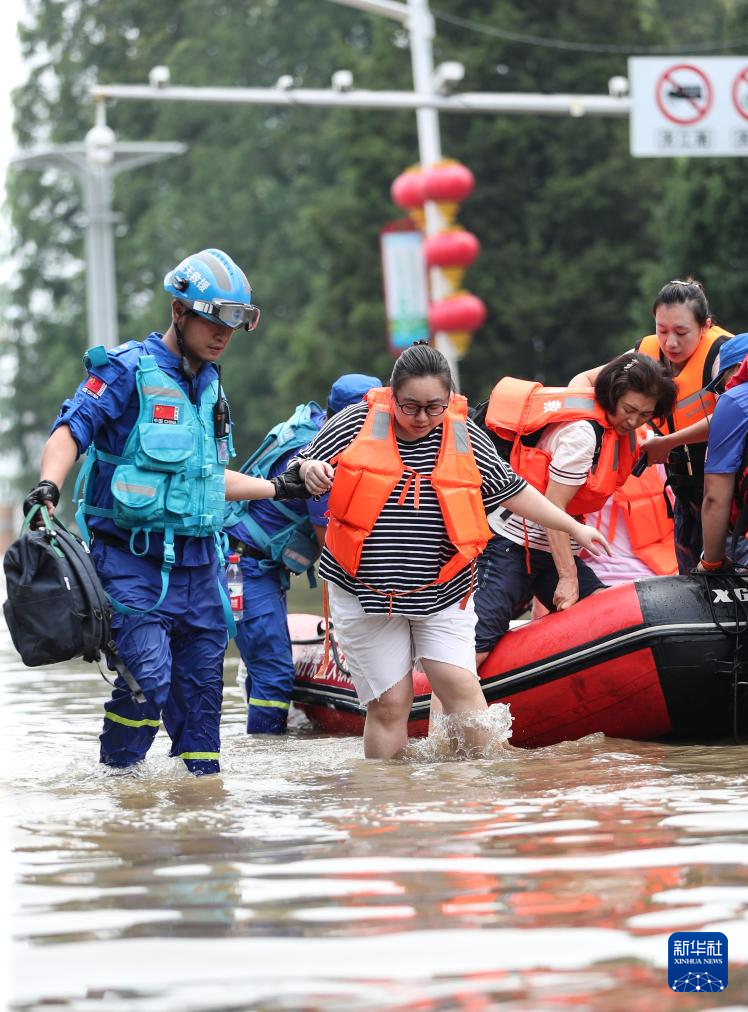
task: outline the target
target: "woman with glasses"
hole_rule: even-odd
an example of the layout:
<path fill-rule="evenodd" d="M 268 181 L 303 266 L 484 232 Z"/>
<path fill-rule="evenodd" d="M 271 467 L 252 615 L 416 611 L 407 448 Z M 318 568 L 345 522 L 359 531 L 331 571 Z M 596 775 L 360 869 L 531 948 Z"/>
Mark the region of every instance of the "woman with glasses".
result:
<path fill-rule="evenodd" d="M 716 404 L 716 391 L 710 386 L 720 373 L 719 348 L 732 334 L 714 324 L 702 283 L 692 278 L 668 282 L 656 296 L 653 306 L 656 332 L 642 339 L 635 347 L 640 352 L 664 363 L 671 372 L 677 386 L 677 401 L 673 412 L 665 418 L 664 430 L 646 444 L 648 464 L 665 464 L 668 472 L 668 484 L 672 487 L 676 500 L 674 511 L 676 557 L 680 574 L 688 574 L 697 565 L 702 549 L 702 538 L 700 514 L 704 482 L 704 464 L 710 417 Z M 594 384 L 602 366 L 579 374 L 572 379 L 570 386 Z"/>
<path fill-rule="evenodd" d="M 668 413 L 675 402 L 675 384 L 662 365 L 643 355 L 631 351 L 602 368 L 594 385 L 594 400 L 579 408 L 591 392 L 571 386 L 567 396 L 549 400 L 543 390 L 538 391 L 533 423 L 525 429 L 533 438 L 516 446 L 517 468 L 559 508 L 577 516 L 596 511 L 630 475 L 636 458 L 636 429 L 652 418 Z M 535 523 L 529 523 L 506 507 L 489 514 L 489 523 L 495 535 L 480 560 L 480 580 L 475 602 L 478 619 L 476 634 L 477 662 L 479 666 L 509 627 L 510 620 L 524 610 L 535 595 L 548 611 L 563 611 L 605 586 L 591 568 L 578 557 L 582 544 L 567 533 Z M 505 412 L 501 405 L 510 403 L 508 380 L 502 380 L 493 391 L 486 416 L 488 426 L 498 431 Z M 544 410 L 553 406 L 553 421 L 543 425 Z"/>
<path fill-rule="evenodd" d="M 407 721 L 413 698 L 411 670 L 418 657 L 447 713 L 474 714 L 487 709 L 475 669 L 475 613 L 472 601 L 475 562 L 491 536 L 484 512 L 504 503 L 526 517 L 566 531 L 596 554 L 608 546 L 596 529 L 585 527 L 552 505 L 499 458 L 491 440 L 467 416 L 466 399 L 455 394 L 448 364 L 442 353 L 425 344 L 416 344 L 401 354 L 394 366 L 389 387 L 370 391 L 363 402 L 335 415 L 301 454 L 300 473 L 310 493 L 318 496 L 330 489 L 328 533 L 320 564 L 336 634 L 345 654 L 360 701 L 368 706 L 363 743 L 368 758 L 391 758 L 401 753 L 407 742 Z M 481 746 L 482 732 L 466 728 L 467 745 Z"/>

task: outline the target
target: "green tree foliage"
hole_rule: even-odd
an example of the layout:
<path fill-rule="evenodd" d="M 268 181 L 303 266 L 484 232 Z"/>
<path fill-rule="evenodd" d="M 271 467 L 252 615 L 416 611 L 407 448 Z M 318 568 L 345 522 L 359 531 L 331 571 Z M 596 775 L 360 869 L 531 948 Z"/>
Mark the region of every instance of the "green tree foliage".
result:
<path fill-rule="evenodd" d="M 396 175 L 418 159 L 414 114 L 196 104 L 110 103 L 107 119 L 121 140 L 178 140 L 189 145 L 186 155 L 118 176 L 115 191 L 120 339 L 139 338 L 168 324 L 168 306 L 161 284 L 164 273 L 185 254 L 210 245 L 225 248 L 247 270 L 264 317 L 255 335 L 237 334 L 225 358 L 224 379 L 232 403 L 241 457 L 247 454 L 266 429 L 301 400 L 325 398 L 330 382 L 343 370 L 371 370 L 386 378 L 392 361 L 386 349 L 378 243 L 380 227 L 401 214 L 390 202 L 389 187 Z M 652 296 L 667 275 L 688 267 L 705 276 L 732 312 L 738 306 L 744 240 L 727 193 L 738 185 L 742 163 L 683 167 L 666 160 L 633 160 L 628 153 L 627 120 L 445 114 L 441 119 L 444 155 L 461 159 L 477 175 L 476 191 L 460 210 L 459 221 L 480 236 L 482 252 L 464 284 L 488 303 L 489 317 L 462 365 L 463 387 L 471 398 L 482 397 L 501 374 L 537 375 L 558 384 L 583 367 L 625 348 L 647 328 Z M 34 69 L 14 98 L 20 144 L 80 142 L 94 121 L 87 91 L 93 81 L 143 83 L 153 65 L 167 64 L 174 84 L 271 87 L 282 73 L 309 87 L 326 87 L 335 68 L 350 68 L 359 88 L 412 88 L 407 38 L 396 23 L 322 0 L 179 0 L 28 0 L 22 43 Z M 625 55 L 536 46 L 497 35 L 497 31 L 577 42 L 664 45 L 724 35 L 746 27 L 731 5 L 635 0 L 605 5 L 595 1 L 432 0 L 437 19 L 436 58 L 464 61 L 467 91 L 605 92 L 610 75 L 626 73 Z M 3 343 L 18 365 L 15 386 L 6 398 L 7 440 L 30 469 L 50 420 L 81 377 L 80 354 L 98 338 L 86 332 L 81 196 L 71 176 L 17 170 L 11 174 L 9 193 L 19 267 L 9 299 L 10 336 Z"/>

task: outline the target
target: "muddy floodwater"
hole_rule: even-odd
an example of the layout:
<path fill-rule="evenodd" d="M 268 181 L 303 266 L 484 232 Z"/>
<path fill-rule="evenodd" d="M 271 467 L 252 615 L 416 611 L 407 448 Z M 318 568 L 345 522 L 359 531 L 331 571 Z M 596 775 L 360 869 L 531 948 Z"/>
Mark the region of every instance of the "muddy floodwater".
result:
<path fill-rule="evenodd" d="M 146 762 L 135 774 L 118 775 L 97 764 L 102 705 L 109 691 L 95 668 L 81 662 L 34 670 L 23 668 L 2 625 L 0 637 L 4 851 L 3 942 L 7 949 L 7 1007 L 11 1009 L 143 1012 L 262 1009 L 559 1010 L 690 1010 L 748 1007 L 748 747 L 639 743 L 596 736 L 531 752 L 498 743 L 490 760 L 449 761 L 437 746 L 417 745 L 405 762 L 364 761 L 358 738 L 322 736 L 293 712 L 291 733 L 283 739 L 247 738 L 234 656 L 227 660 L 221 776 L 195 779 L 168 755 L 167 737 L 161 731 Z M 680 930 L 723 931 L 729 942 L 729 985 L 720 993 L 671 993 L 667 980 L 668 936 Z"/>

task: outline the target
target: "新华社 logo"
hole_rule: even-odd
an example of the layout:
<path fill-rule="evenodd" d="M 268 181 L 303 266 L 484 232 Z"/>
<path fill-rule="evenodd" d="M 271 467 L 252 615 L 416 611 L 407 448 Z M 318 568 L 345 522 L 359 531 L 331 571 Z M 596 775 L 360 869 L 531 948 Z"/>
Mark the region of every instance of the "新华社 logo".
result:
<path fill-rule="evenodd" d="M 699 931 L 691 932 L 682 931 L 671 934 L 668 941 L 668 983 L 670 990 L 678 992 L 720 992 L 726 989 L 728 982 L 728 941 L 726 935 L 721 932 Z"/>

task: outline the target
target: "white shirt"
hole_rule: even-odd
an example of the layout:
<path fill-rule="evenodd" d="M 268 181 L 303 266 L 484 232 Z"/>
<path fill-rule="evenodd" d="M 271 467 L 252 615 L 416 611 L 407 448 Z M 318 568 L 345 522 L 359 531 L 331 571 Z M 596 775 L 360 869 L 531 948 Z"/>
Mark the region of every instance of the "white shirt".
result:
<path fill-rule="evenodd" d="M 550 453 L 549 478 L 560 484 L 574 486 L 584 485 L 592 467 L 597 443 L 596 431 L 590 422 L 584 420 L 575 422 L 563 422 L 547 426 L 539 440 L 538 447 Z M 518 544 L 525 545 L 525 531 L 530 548 L 551 552 L 545 527 L 525 520 L 505 509 L 498 508 L 488 515 L 488 522 L 493 531 Z M 582 548 L 572 539 L 571 544 L 573 553 L 578 553 Z"/>

